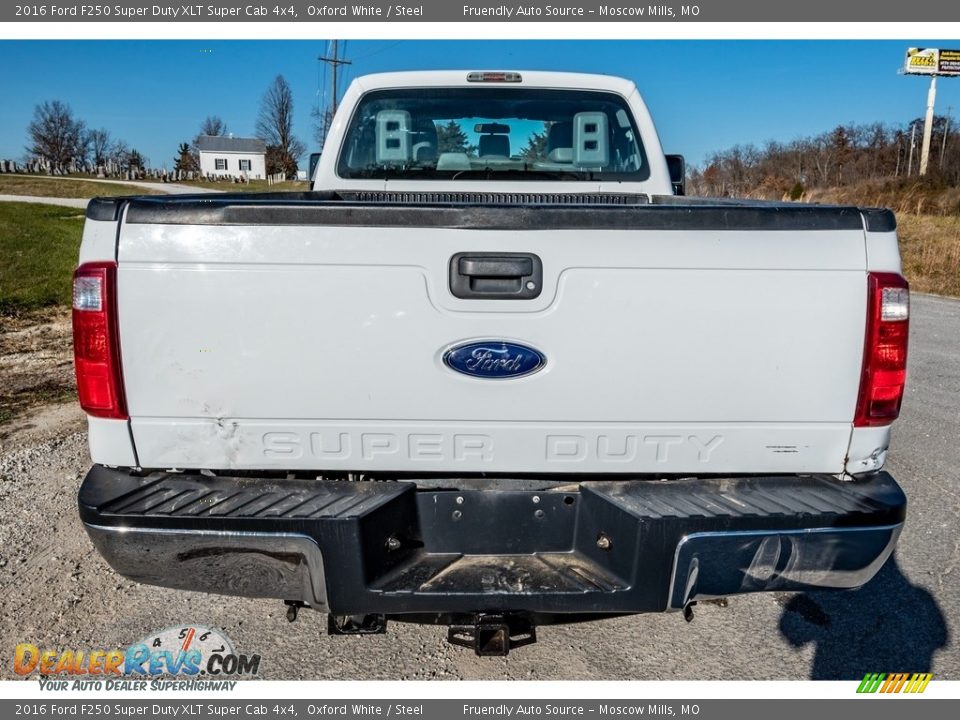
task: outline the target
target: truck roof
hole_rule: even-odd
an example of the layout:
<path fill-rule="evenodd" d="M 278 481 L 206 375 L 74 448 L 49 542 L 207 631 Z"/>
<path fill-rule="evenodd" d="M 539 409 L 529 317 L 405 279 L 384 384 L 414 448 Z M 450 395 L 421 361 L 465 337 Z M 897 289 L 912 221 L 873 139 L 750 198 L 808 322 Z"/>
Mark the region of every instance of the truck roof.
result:
<path fill-rule="evenodd" d="M 518 73 L 522 78 L 521 82 L 501 83 L 490 83 L 499 86 L 564 88 L 609 91 L 628 96 L 637 88 L 631 80 L 609 75 L 529 70 L 488 70 L 474 68 L 461 70 L 441 70 L 392 72 L 365 75 L 356 79 L 355 83 L 364 91 L 392 88 L 419 87 L 454 87 L 483 86 L 481 82 L 468 82 L 467 75 L 473 73 L 492 72 L 501 73 L 505 72 Z"/>

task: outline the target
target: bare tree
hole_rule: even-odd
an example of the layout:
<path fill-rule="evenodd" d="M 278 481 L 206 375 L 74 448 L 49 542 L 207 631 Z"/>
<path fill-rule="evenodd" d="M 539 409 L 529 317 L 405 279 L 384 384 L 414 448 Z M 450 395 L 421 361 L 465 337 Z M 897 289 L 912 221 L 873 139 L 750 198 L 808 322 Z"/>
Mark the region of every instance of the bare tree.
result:
<path fill-rule="evenodd" d="M 322 150 L 333 119 L 333 114 L 330 108 L 323 108 L 316 107 L 311 110 L 311 116 L 314 121 L 314 140 L 318 148 Z"/>
<path fill-rule="evenodd" d="M 263 96 L 256 126 L 257 135 L 266 142 L 268 147 L 267 158 L 267 172 L 271 174 L 281 172 L 289 176 L 296 173 L 299 159 L 305 151 L 305 144 L 293 135 L 293 124 L 294 104 L 292 92 L 288 83 L 282 75 L 278 75 Z"/>
<path fill-rule="evenodd" d="M 87 133 L 87 142 L 91 158 L 94 164 L 99 167 L 105 165 L 108 159 L 111 140 L 110 132 L 104 128 L 99 129 L 91 130 Z"/>
<path fill-rule="evenodd" d="M 128 165 L 130 149 L 127 143 L 123 139 L 118 139 L 111 144 L 108 153 L 108 158 L 122 168 L 126 168 Z"/>
<path fill-rule="evenodd" d="M 870 203 L 880 203 L 882 197 L 877 189 L 906 176 L 912 126 L 923 122 L 921 118 L 908 123 L 891 126 L 880 123 L 840 125 L 831 130 L 812 136 L 797 138 L 787 143 L 771 141 L 761 146 L 737 146 L 711 154 L 701 168 L 691 166 L 689 186 L 692 192 L 713 195 L 799 199 L 809 191 L 844 187 L 857 193 L 872 185 Z M 943 151 L 943 162 L 931 167 L 929 183 L 960 186 L 960 133 L 953 129 L 944 115 L 934 118 L 932 132 L 934 145 Z"/>
<path fill-rule="evenodd" d="M 28 126 L 28 132 L 31 143 L 26 149 L 29 154 L 43 158 L 56 167 L 63 167 L 73 159 L 80 159 L 86 154 L 85 127 L 83 121 L 75 118 L 69 106 L 58 100 L 43 102 L 35 107 L 33 118 Z"/>
<path fill-rule="evenodd" d="M 202 122 L 200 128 L 200 135 L 215 136 L 220 136 L 227 135 L 228 131 L 227 124 L 218 116 L 212 115 L 206 117 Z"/>

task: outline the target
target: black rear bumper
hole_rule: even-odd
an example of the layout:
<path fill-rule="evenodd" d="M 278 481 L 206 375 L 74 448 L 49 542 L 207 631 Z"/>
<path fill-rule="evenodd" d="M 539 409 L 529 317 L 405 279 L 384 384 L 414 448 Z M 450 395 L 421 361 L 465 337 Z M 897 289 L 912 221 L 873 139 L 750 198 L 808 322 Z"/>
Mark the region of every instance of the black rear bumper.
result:
<path fill-rule="evenodd" d="M 892 477 L 884 472 L 850 483 L 822 477 L 762 477 L 719 479 L 585 481 L 554 490 L 421 490 L 412 482 L 352 482 L 209 477 L 201 475 L 158 473 L 141 477 L 95 465 L 84 480 L 79 496 L 80 515 L 97 549 L 118 572 L 140 582 L 188 590 L 295 601 L 338 615 L 524 612 L 542 615 L 570 613 L 632 613 L 680 609 L 694 599 L 758 591 L 858 587 L 870 579 L 891 554 L 904 520 L 906 498 Z"/>

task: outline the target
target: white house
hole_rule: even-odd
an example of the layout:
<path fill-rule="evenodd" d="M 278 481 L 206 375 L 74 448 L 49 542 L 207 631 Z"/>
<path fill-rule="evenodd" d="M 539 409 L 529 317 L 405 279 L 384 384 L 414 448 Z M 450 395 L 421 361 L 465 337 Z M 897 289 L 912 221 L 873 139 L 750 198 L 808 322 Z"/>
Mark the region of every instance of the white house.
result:
<path fill-rule="evenodd" d="M 241 138 L 230 136 L 215 136 L 201 135 L 197 141 L 201 174 L 205 175 L 239 177 L 250 179 L 266 179 L 265 157 L 266 147 L 263 140 L 256 138 Z"/>

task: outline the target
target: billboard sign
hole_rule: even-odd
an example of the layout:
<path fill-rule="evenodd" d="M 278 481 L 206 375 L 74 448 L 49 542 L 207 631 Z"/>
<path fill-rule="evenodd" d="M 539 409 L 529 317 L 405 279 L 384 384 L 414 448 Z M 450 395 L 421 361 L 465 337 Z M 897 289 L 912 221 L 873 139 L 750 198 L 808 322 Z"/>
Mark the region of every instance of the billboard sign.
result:
<path fill-rule="evenodd" d="M 906 74 L 937 74 L 939 51 L 934 49 L 908 48 L 906 53 L 905 70 Z"/>
<path fill-rule="evenodd" d="M 944 49 L 939 51 L 938 64 L 938 74 L 943 75 L 949 75 L 960 76 L 960 50 L 948 50 Z"/>
<path fill-rule="evenodd" d="M 960 50 L 952 49 L 914 48 L 909 48 L 906 53 L 904 71 L 908 74 L 954 76 L 960 76 Z"/>

